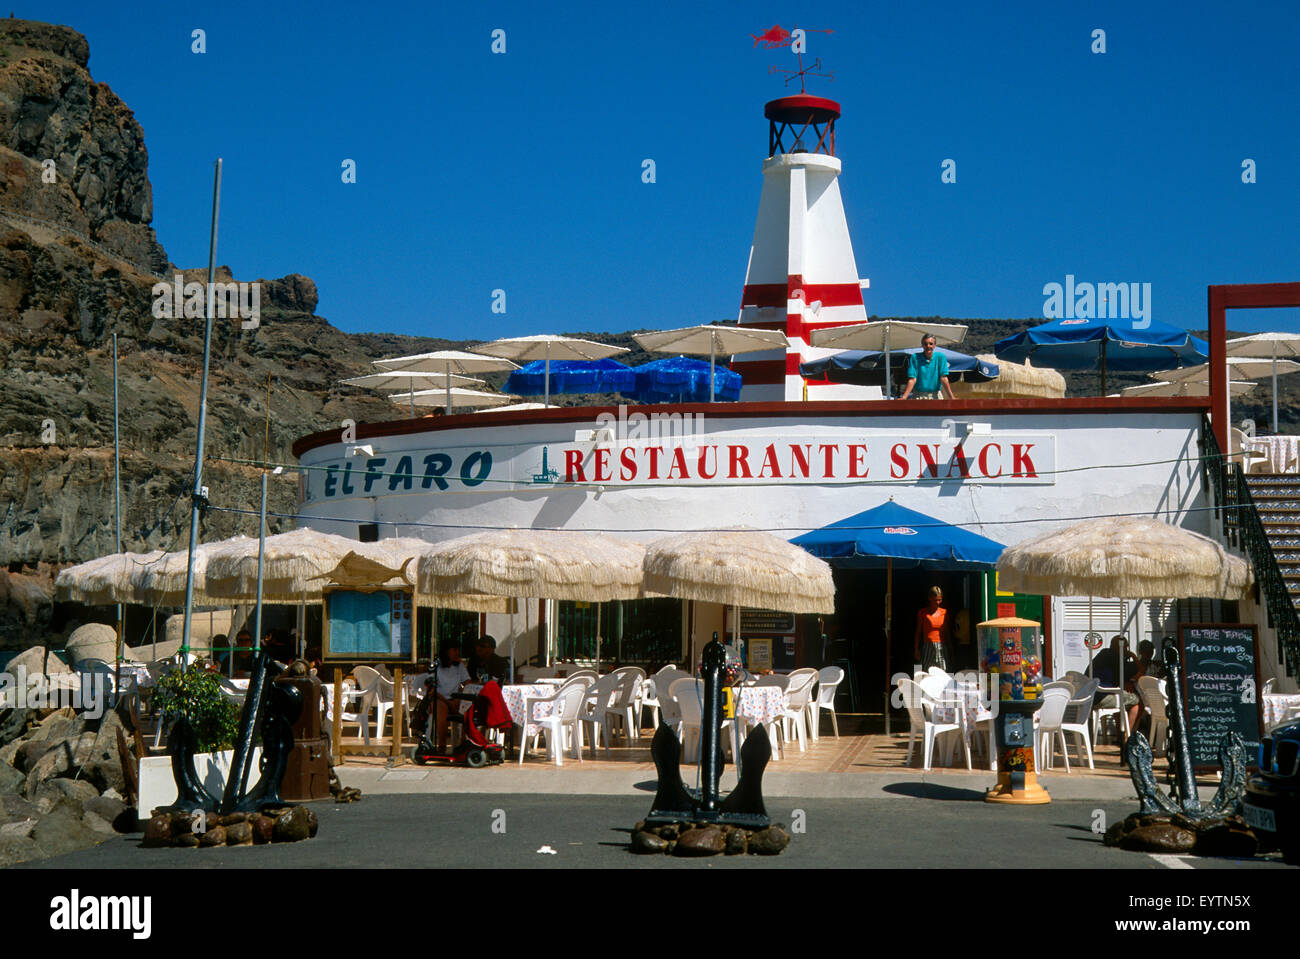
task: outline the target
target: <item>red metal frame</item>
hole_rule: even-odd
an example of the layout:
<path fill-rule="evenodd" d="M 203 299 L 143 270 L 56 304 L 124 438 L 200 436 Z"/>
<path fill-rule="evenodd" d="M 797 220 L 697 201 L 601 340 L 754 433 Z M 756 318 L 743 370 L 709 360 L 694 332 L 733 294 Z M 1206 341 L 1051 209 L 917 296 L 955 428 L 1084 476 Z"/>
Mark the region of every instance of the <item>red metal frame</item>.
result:
<path fill-rule="evenodd" d="M 1226 358 L 1226 310 L 1231 309 L 1262 308 L 1283 308 L 1300 306 L 1300 282 L 1284 283 L 1216 285 L 1208 286 L 1210 394 L 1212 428 L 1221 450 L 1228 450 L 1228 404 Z"/>

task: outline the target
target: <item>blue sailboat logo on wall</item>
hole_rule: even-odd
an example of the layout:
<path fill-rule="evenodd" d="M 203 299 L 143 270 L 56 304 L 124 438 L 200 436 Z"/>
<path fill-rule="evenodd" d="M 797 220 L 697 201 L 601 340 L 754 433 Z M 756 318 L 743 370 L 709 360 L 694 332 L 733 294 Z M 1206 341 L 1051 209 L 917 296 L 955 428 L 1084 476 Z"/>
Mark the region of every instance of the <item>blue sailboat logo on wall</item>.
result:
<path fill-rule="evenodd" d="M 547 457 L 548 453 L 547 447 L 544 446 L 542 452 L 541 471 L 532 475 L 532 482 L 535 484 L 554 484 L 558 479 L 558 471 L 548 468 L 548 461 Z"/>

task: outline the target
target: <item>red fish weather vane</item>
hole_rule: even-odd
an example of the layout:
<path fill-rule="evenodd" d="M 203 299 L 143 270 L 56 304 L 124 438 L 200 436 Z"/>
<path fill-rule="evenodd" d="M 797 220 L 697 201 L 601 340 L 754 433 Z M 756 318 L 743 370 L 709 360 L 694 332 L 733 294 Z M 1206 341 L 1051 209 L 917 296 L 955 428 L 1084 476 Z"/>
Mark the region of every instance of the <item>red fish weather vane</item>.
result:
<path fill-rule="evenodd" d="M 788 46 L 797 55 L 799 69 L 795 71 L 783 70 L 773 65 L 769 67 L 769 74 L 786 74 L 786 84 L 798 76 L 801 86 L 801 93 L 805 93 L 805 76 L 815 76 L 833 80 L 833 72 L 821 73 L 820 57 L 807 67 L 803 65 L 802 56 L 806 49 L 806 33 L 813 32 L 832 34 L 832 30 L 816 30 L 794 27 L 788 32 L 778 25 L 774 25 L 758 35 L 750 34 L 756 48 L 761 44 L 766 49 L 775 49 Z"/>

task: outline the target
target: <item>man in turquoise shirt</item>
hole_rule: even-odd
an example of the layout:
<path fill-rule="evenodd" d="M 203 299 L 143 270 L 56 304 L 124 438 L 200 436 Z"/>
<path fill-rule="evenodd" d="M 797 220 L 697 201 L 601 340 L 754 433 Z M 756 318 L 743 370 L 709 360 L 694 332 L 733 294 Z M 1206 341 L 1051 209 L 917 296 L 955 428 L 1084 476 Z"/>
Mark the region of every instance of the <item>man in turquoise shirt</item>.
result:
<path fill-rule="evenodd" d="M 912 396 L 914 389 L 916 399 L 941 399 L 945 394 L 949 400 L 954 398 L 948 379 L 949 367 L 946 357 L 941 353 L 936 352 L 936 338 L 928 333 L 922 339 L 923 352 L 914 354 L 909 357 L 907 373 L 907 384 L 901 399 L 907 399 Z"/>

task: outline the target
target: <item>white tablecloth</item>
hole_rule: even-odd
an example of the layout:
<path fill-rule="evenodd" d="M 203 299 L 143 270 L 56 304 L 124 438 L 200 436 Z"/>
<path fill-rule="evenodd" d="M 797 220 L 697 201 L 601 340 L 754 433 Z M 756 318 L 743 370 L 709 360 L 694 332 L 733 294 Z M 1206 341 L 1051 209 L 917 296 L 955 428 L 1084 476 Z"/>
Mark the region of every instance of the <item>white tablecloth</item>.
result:
<path fill-rule="evenodd" d="M 1300 436 L 1292 435 L 1279 435 L 1249 438 L 1243 441 L 1243 449 L 1259 451 L 1265 454 L 1266 459 L 1262 461 L 1257 460 L 1249 461 L 1255 464 L 1252 471 L 1275 473 L 1300 473 Z"/>
<path fill-rule="evenodd" d="M 1262 697 L 1264 724 L 1266 729 L 1270 729 L 1279 724 L 1287 722 L 1300 716 L 1300 694 L 1270 694 Z"/>
<path fill-rule="evenodd" d="M 951 684 L 944 690 L 933 709 L 933 722 L 943 724 L 957 723 L 961 725 L 963 736 L 968 739 L 979 721 L 991 718 L 991 713 L 984 705 L 980 694 L 979 683 Z"/>
<path fill-rule="evenodd" d="M 515 725 L 524 726 L 526 717 L 525 700 L 549 699 L 555 695 L 558 690 L 553 685 L 539 684 L 509 685 L 502 687 L 502 695 Z M 553 714 L 555 703 L 546 703 L 533 708 L 533 718 L 545 718 Z M 524 728 L 524 736 L 533 735 L 536 731 L 535 723 Z"/>
<path fill-rule="evenodd" d="M 772 722 L 784 712 L 786 705 L 786 694 L 779 686 L 759 686 L 739 687 L 733 691 L 739 694 L 736 700 L 736 710 L 737 718 L 747 725 L 765 725 Z"/>

